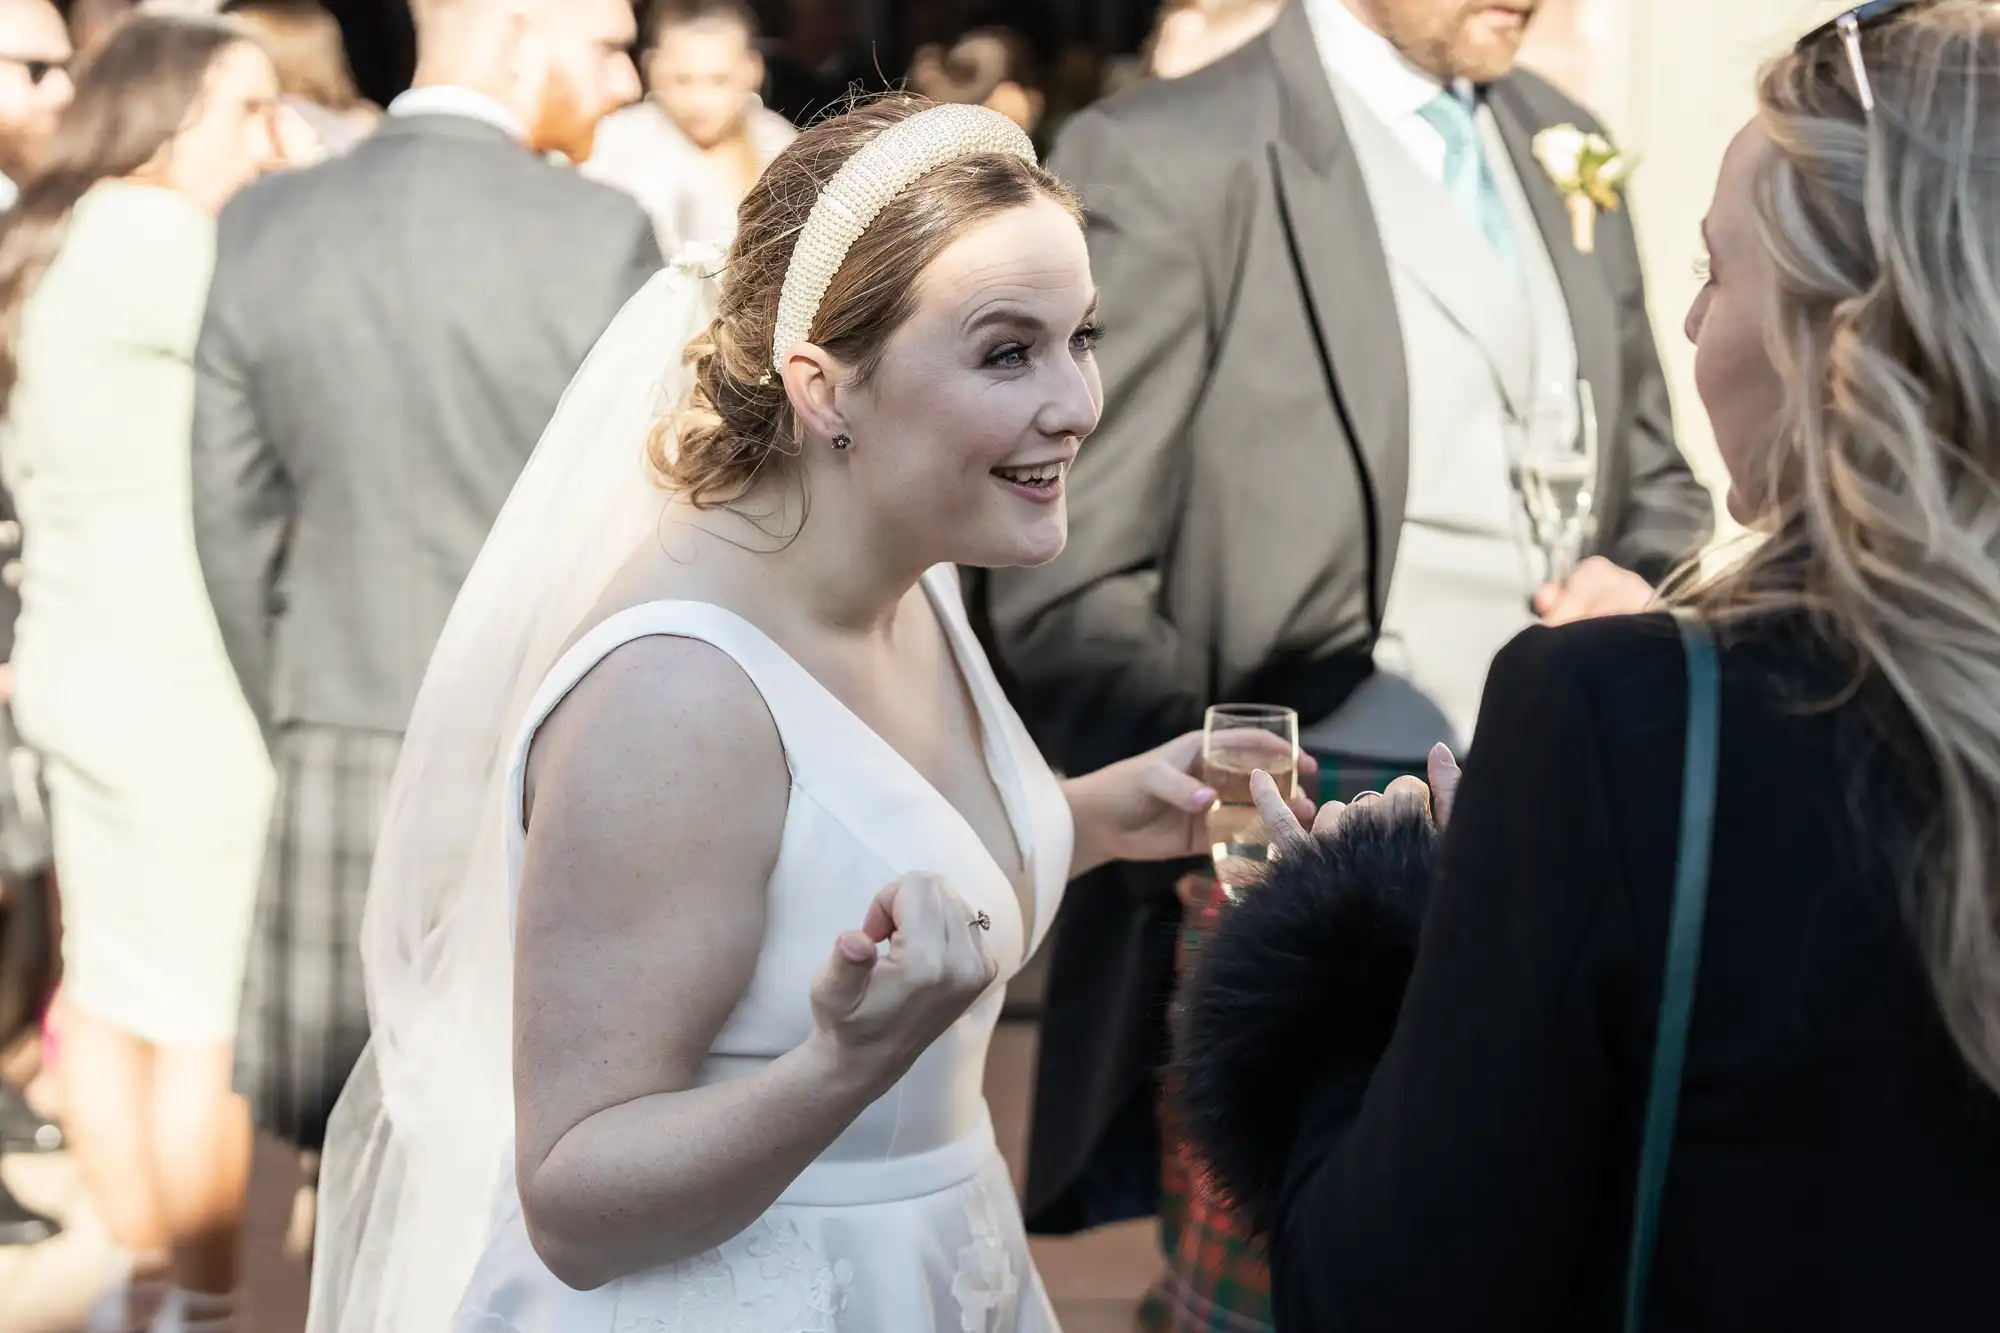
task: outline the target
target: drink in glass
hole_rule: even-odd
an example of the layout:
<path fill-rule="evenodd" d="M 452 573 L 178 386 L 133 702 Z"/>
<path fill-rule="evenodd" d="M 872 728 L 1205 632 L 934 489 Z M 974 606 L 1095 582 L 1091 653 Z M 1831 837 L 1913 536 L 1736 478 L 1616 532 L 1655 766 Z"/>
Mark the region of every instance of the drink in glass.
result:
<path fill-rule="evenodd" d="M 1218 793 L 1206 820 L 1216 876 L 1230 897 L 1259 876 L 1269 856 L 1270 834 L 1250 795 L 1250 777 L 1258 769 L 1268 773 L 1288 800 L 1296 790 L 1298 753 L 1298 716 L 1292 709 L 1263 705 L 1224 705 L 1208 710 L 1204 731 L 1203 780 Z"/>
<path fill-rule="evenodd" d="M 1587 381 L 1570 386 L 1550 384 L 1536 399 L 1513 462 L 1513 474 L 1536 544 L 1546 556 L 1546 579 L 1551 582 L 1562 583 L 1574 569 L 1594 533 L 1598 468 L 1598 429 L 1594 399 Z"/>

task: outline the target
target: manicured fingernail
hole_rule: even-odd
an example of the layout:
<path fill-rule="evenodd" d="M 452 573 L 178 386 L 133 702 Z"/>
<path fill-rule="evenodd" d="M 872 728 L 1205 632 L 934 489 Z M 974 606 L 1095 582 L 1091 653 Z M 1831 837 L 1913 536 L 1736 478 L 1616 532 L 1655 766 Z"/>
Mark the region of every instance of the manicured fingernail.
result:
<path fill-rule="evenodd" d="M 1198 809 L 1212 806 L 1218 798 L 1218 793 L 1211 789 L 1203 788 L 1193 794 L 1190 799 L 1191 805 Z"/>
<path fill-rule="evenodd" d="M 847 960 L 854 963 L 866 962 L 875 952 L 874 946 L 864 938 L 851 935 L 842 935 L 837 942 L 838 949 Z"/>

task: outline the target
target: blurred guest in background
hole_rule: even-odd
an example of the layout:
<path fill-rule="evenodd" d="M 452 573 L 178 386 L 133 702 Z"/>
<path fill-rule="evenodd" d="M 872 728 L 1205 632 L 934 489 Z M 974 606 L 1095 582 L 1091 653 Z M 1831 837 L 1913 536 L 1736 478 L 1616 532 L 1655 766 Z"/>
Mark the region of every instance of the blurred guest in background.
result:
<path fill-rule="evenodd" d="M 846 0 L 786 0 L 783 35 L 769 55 L 769 105 L 796 125 L 803 125 L 842 105 L 853 91 L 874 92 L 887 90 L 889 82 L 870 44 L 855 41 L 851 36 Z"/>
<path fill-rule="evenodd" d="M 1707 531 L 1712 505 L 1676 449 L 1628 212 L 1604 212 L 1586 237 L 1533 145 L 1544 129 L 1594 124 L 1585 111 L 1513 66 L 1532 4 L 1469 8 L 1458 0 L 1296 0 L 1266 33 L 1193 77 L 1147 83 L 1070 121 L 1052 164 L 1086 196 L 1093 271 L 1114 317 L 1100 350 L 1106 414 L 1070 477 L 1071 543 L 1051 565 L 991 575 L 991 612 L 1026 715 L 1062 768 L 1084 772 L 1201 724 L 1206 706 L 1237 700 L 1293 707 L 1336 797 L 1421 769 L 1432 745 L 1470 737 L 1489 661 L 1539 610 L 1553 620 L 1643 609 L 1660 579 Z M 1052 957 L 1027 1191 L 1031 1224 L 1064 1231 L 1153 1211 L 1158 1194 L 1155 1070 L 1166 1056 L 1165 1021 L 1182 921 L 1200 928 L 1220 900 L 1212 878 L 1117 870 L 1118 883 L 1070 896 Z M 1239 1219 L 1206 1197 L 1169 1124 L 1162 1220 L 1172 1276 L 1149 1312 L 1155 1328 L 1255 1330 L 1269 1323 L 1264 1265 Z M 1530 543 L 1510 464 L 1530 439 L 1569 444 L 1600 440 L 1591 558 L 1558 583 Z"/>
<path fill-rule="evenodd" d="M 72 42 L 60 15 L 50 0 L 0 0 L 0 212 L 12 207 L 52 132 L 59 114 L 69 105 L 73 92 L 70 68 L 73 57 Z"/>
<path fill-rule="evenodd" d="M 984 105 L 1007 116 L 1032 136 L 1039 129 L 1046 103 L 1035 53 L 1025 36 L 1008 28 L 990 27 L 968 31 L 948 48 L 932 44 L 916 50 L 908 78 L 912 90 L 936 102 Z"/>
<path fill-rule="evenodd" d="M 0 610 L 0 1052 L 9 1049 L 43 1019 L 55 979 L 54 889 L 44 794 L 36 764 L 17 762 L 21 743 L 11 715 L 13 646 L 20 607 L 21 530 L 11 496 L 0 487 Z M 60 1127 L 44 1118 L 15 1084 L 0 1081 L 0 1159 L 10 1153 L 36 1154 L 59 1149 L 66 1143 Z M 56 1220 L 24 1204 L 0 1179 L 0 1247 L 31 1245 L 51 1238 L 62 1230 Z"/>
<path fill-rule="evenodd" d="M 251 1151 L 248 1111 L 230 1089 L 230 1056 L 242 962 L 266 825 L 272 775 L 257 730 L 227 663 L 195 556 L 189 503 L 188 436 L 194 386 L 190 365 L 214 253 L 216 215 L 229 197 L 273 163 L 272 118 L 279 94 L 271 61 L 240 30 L 213 20 L 136 16 L 85 65 L 76 97 L 0 237 L 0 402 L 0 464 L 34 542 L 26 553 L 16 662 L 16 710 L 26 739 L 43 754 L 64 900 L 63 1072 L 67 1137 L 114 1241 L 131 1257 L 130 1277 L 99 1305 L 92 1329 L 144 1329 L 164 1300 L 166 1328 L 211 1331 L 230 1329 L 237 1276 L 237 1230 Z"/>
<path fill-rule="evenodd" d="M 766 73 L 757 46 L 756 15 L 740 0 L 662 0 L 649 12 L 644 67 L 649 96 L 609 116 L 599 130 L 594 153 L 584 165 L 584 174 L 630 193 L 651 215 L 663 254 L 670 257 L 691 241 L 727 246 L 734 237 L 738 205 L 761 172 L 797 134 L 790 121 L 763 106 L 760 95 Z"/>
<path fill-rule="evenodd" d="M 72 0 L 69 9 L 69 28 L 78 56 L 88 57 L 102 47 L 117 28 L 133 14 L 136 0 Z"/>
<path fill-rule="evenodd" d="M 276 65 L 287 105 L 305 122 L 322 154 L 342 154 L 377 126 L 382 112 L 360 96 L 348 61 L 340 23 L 318 0 L 229 0 L 221 12 L 252 27 Z"/>
<path fill-rule="evenodd" d="M 11 208 L 73 94 L 70 37 L 59 12 L 48 0 L 0 0 L 0 213 Z M 44 870 L 0 887 L 0 911 L 7 913 L 0 967 L 42 974 L 47 961 L 38 951 L 55 946 L 44 919 L 52 905 L 53 884 Z M 10 705 L 13 686 L 11 660 L 19 601 L 21 530 L 11 495 L 0 489 L 0 594 L 0 710 Z M 35 1111 L 19 1088 L 0 1083 L 0 1152 L 39 1152 L 63 1145 L 62 1131 Z M 55 1221 L 23 1205 L 0 1181 L 0 1245 L 30 1244 L 49 1238 L 60 1230 Z M 20 985 L 26 978 L 10 975 L 5 986 Z"/>
<path fill-rule="evenodd" d="M 1284 0 L 1169 0 L 1161 8 L 1145 54 L 1144 68 L 1153 76 L 1170 79 L 1184 77 L 1237 50 L 1267 30 L 1284 7 Z"/>
<path fill-rule="evenodd" d="M 420 0 L 417 86 L 391 103 L 384 125 L 345 156 L 269 179 L 240 197 L 222 217 L 216 274 L 200 343 L 193 467 L 196 542 L 229 656 L 273 747 L 279 789 L 245 983 L 236 1077 L 261 1127 L 309 1151 L 322 1144 L 328 1115 L 368 1037 L 358 938 L 376 828 L 414 695 L 444 619 L 492 521 L 572 375 L 608 321 L 662 263 L 649 219 L 629 198 L 547 158 L 588 159 L 598 119 L 638 96 L 632 10 L 625 0 Z"/>
<path fill-rule="evenodd" d="M 43 1052 L 34 1046 L 57 981 L 54 886 L 44 791 L 33 754 L 24 748 L 9 714 L 0 708 L 0 811 L 0 1049 L 11 1057 L 9 1063 L 24 1066 Z M 20 1087 L 0 1082 L 0 1157 L 60 1151 L 67 1144 L 59 1126 L 43 1117 Z M 0 1180 L 0 1248 L 33 1245 L 57 1236 L 63 1230 L 56 1220 L 27 1205 Z M 0 602 L 0 616 L 11 616 L 19 607 L 11 591 Z"/>

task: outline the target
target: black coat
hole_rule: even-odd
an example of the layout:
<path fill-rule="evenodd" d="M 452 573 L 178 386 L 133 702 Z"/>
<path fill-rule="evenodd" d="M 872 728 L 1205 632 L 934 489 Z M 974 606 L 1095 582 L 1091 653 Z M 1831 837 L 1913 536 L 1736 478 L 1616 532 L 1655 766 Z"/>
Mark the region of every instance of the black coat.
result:
<path fill-rule="evenodd" d="M 1682 652 L 1669 619 L 1653 615 L 1526 632 L 1492 669 L 1477 744 L 1435 872 L 1420 833 L 1336 835 L 1319 856 L 1295 858 L 1228 915 L 1201 955 L 1183 1026 L 1189 1120 L 1223 1178 L 1272 1235 L 1274 1309 L 1280 1330 L 1612 1330 L 1619 1327 L 1641 1120 L 1661 987 L 1680 801 L 1686 697 Z M 1921 759 L 1897 749 L 1912 728 L 1878 685 L 1822 710 L 1846 678 L 1831 653 L 1797 621 L 1773 621 L 1724 645 L 1717 815 L 1705 946 L 1649 1305 L 1656 1330 L 1861 1330 L 1983 1328 L 1994 1320 L 1987 1266 L 2000 1248 L 2000 1099 L 1971 1076 L 1945 1033 L 1908 919 L 1918 821 L 1934 805 Z"/>

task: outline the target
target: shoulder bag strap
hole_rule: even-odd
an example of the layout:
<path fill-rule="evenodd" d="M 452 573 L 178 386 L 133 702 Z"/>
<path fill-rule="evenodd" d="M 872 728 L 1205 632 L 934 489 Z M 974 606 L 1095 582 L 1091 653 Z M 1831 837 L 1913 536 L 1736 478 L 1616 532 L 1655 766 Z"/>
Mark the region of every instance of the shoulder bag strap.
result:
<path fill-rule="evenodd" d="M 1626 1333 L 1640 1333 L 1677 1116 L 1691 1012 L 1700 962 L 1712 850 L 1719 735 L 1717 651 L 1709 630 L 1692 616 L 1677 616 L 1687 663 L 1688 713 L 1678 845 L 1666 964 L 1639 1162 L 1624 1322 Z"/>

